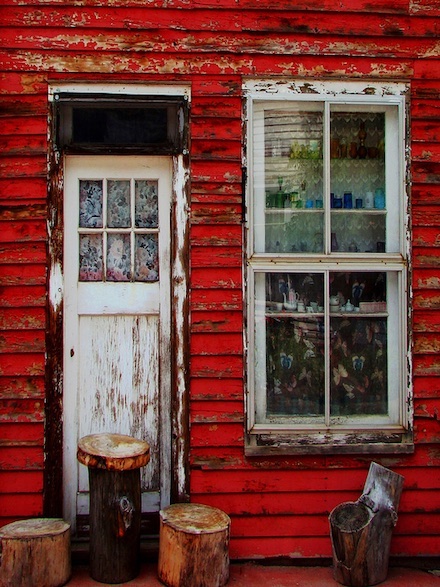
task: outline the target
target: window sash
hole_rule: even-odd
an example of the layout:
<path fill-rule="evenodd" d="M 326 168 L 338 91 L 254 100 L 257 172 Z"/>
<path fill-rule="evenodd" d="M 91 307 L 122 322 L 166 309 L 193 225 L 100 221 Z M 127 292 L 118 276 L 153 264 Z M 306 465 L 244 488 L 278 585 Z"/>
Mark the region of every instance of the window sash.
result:
<path fill-rule="evenodd" d="M 259 82 L 249 82 L 247 108 L 248 132 L 248 194 L 247 223 L 248 280 L 247 284 L 248 316 L 248 430 L 250 434 L 315 433 L 322 443 L 322 434 L 332 433 L 336 439 L 340 433 L 360 431 L 403 431 L 409 426 L 407 369 L 405 352 L 408 347 L 406 302 L 408 287 L 406 276 L 407 239 L 405 221 L 406 216 L 405 181 L 405 152 L 403 147 L 405 135 L 405 109 L 404 94 L 407 88 L 402 84 L 396 84 L 388 93 L 375 91 L 376 95 L 356 94 L 360 89 L 356 83 L 344 85 L 350 89 L 343 95 L 337 93 L 337 84 L 331 83 L 316 84 L 318 93 L 300 94 L 299 85 L 291 84 L 286 90 L 273 83 L 273 94 L 260 88 Z M 327 336 L 325 353 L 326 403 L 325 417 L 322 422 L 298 419 L 261 417 L 266 389 L 255 373 L 255 364 L 260 360 L 255 351 L 257 339 L 266 335 L 255 328 L 257 310 L 255 300 L 255 284 L 258 273 L 285 272 L 323 272 L 326 277 L 332 271 L 385 271 L 395 279 L 394 293 L 390 293 L 389 304 L 391 311 L 388 317 L 388 348 L 396 351 L 397 361 L 388 358 L 389 369 L 388 380 L 393 382 L 389 392 L 389 402 L 393 410 L 390 417 L 376 416 L 360 417 L 331 417 L 329 411 L 330 370 L 329 365 L 329 342 Z M 276 251 L 266 252 L 264 243 L 265 207 L 264 148 L 256 145 L 254 133 L 256 128 L 262 133 L 264 108 L 269 108 L 281 112 L 292 109 L 292 105 L 314 111 L 323 110 L 323 185 L 324 245 L 322 253 Z M 385 253 L 372 254 L 331 251 L 331 209 L 329 196 L 331 187 L 330 128 L 330 113 L 343 111 L 356 112 L 383 112 L 385 116 L 385 189 L 387 196 L 387 213 L 386 224 L 387 246 Z M 330 313 L 325 307 L 325 332 L 329 332 Z M 326 285 L 326 298 L 328 303 L 328 285 Z M 391 295 L 398 303 L 391 303 Z M 267 88 L 271 83 L 260 83 Z"/>
<path fill-rule="evenodd" d="M 309 112 L 317 112 L 322 105 L 324 118 L 323 131 L 323 213 L 324 217 L 323 236 L 324 246 L 323 255 L 341 256 L 340 252 L 332 252 L 332 211 L 330 201 L 332 161 L 330 157 L 330 113 L 340 111 L 366 113 L 385 113 L 385 190 L 387 202 L 385 219 L 386 253 L 405 255 L 405 234 L 403 218 L 406 212 L 406 202 L 402 196 L 405 192 L 403 169 L 404 165 L 402 144 L 403 130 L 403 101 L 386 104 L 363 102 L 341 104 L 331 100 L 324 101 L 321 97 L 321 104 L 315 99 Z M 289 109 L 299 108 L 303 111 L 308 109 L 307 103 L 298 101 L 297 98 L 282 103 L 262 100 L 251 103 L 249 117 L 249 150 L 251 154 L 249 162 L 249 191 L 252 201 L 248 209 L 249 225 L 248 258 L 256 255 L 275 257 L 288 252 L 275 250 L 266 252 L 265 239 L 266 215 L 266 194 L 264 124 L 264 113 L 266 109 L 277 110 L 281 113 Z M 261 137 L 257 143 L 255 138 L 257 134 Z M 310 255 L 306 250 L 300 253 Z"/>
<path fill-rule="evenodd" d="M 405 366 L 402 353 L 396 350 L 404 348 L 406 337 L 406 317 L 401 304 L 393 304 L 391 300 L 400 299 L 406 289 L 406 273 L 398 263 L 392 268 L 388 265 L 387 278 L 387 347 L 388 415 L 348 416 L 330 415 L 330 391 L 332 375 L 330 361 L 330 339 L 332 315 L 329 306 L 329 274 L 341 271 L 340 264 L 329 264 L 325 269 L 320 267 L 313 271 L 308 266 L 283 263 L 270 268 L 260 265 L 249 272 L 249 292 L 256 292 L 248 300 L 249 315 L 253 326 L 248 332 L 249 350 L 250 357 L 248 375 L 249 388 L 255 391 L 250 396 L 248 415 L 248 427 L 253 433 L 275 430 L 281 432 L 305 430 L 313 431 L 338 430 L 400 429 L 408 424 L 404 402 L 405 376 Z M 325 410 L 322 416 L 266 416 L 266 399 L 267 395 L 266 376 L 266 319 L 270 315 L 262 304 L 265 300 L 263 276 L 275 273 L 295 275 L 307 272 L 324 276 L 324 292 L 325 300 L 323 313 L 324 333 L 324 344 Z M 346 314 L 347 318 L 354 320 L 374 319 L 375 314 Z M 373 274 L 378 271 L 378 267 L 371 264 L 367 270 Z M 274 313 L 275 319 L 286 320 L 286 315 Z M 300 315 L 295 311 L 290 315 L 300 320 Z M 314 319 L 311 315 L 305 314 L 305 318 Z M 352 266 L 353 271 L 359 267 Z"/>

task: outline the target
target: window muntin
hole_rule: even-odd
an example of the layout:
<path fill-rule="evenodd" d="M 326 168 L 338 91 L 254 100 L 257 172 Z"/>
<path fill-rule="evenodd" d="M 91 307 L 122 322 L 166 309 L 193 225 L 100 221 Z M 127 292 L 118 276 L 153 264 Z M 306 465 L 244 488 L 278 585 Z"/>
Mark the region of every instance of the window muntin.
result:
<path fill-rule="evenodd" d="M 302 92 L 293 83 L 286 89 L 272 88 L 273 94 L 254 90 L 251 82 L 248 106 L 249 182 L 248 297 L 251 321 L 248 333 L 248 443 L 260 439 L 264 447 L 274 444 L 279 433 L 285 448 L 301 431 L 308 434 L 301 446 L 344 441 L 340 431 L 356 435 L 347 441 L 359 446 L 359 432 L 378 431 L 378 437 L 363 436 L 374 442 L 385 431 L 406 431 L 408 423 L 406 367 L 407 334 L 406 323 L 406 280 L 404 158 L 404 86 L 398 85 L 387 96 L 380 89 L 357 95 L 352 87 L 344 96 L 323 83 L 317 92 Z M 341 290 L 333 291 L 338 280 L 345 286 Z"/>
<path fill-rule="evenodd" d="M 138 179 L 80 179 L 78 188 L 79 196 L 79 281 L 142 282 L 151 282 L 159 280 L 158 213 L 158 181 Z"/>

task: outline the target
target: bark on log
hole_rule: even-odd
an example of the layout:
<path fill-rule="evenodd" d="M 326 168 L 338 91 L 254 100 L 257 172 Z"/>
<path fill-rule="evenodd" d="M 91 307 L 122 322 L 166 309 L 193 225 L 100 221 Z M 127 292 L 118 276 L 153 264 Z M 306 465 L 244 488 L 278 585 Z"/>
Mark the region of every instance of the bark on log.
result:
<path fill-rule="evenodd" d="M 139 470 L 123 471 L 108 471 L 90 468 L 89 472 L 90 490 L 90 574 L 93 579 L 105 583 L 121 583 L 129 581 L 136 577 L 140 569 L 140 541 L 141 507 L 140 477 Z"/>
<path fill-rule="evenodd" d="M 77 456 L 79 461 L 88 466 L 90 490 L 90 574 L 93 579 L 105 583 L 123 583 L 131 580 L 139 573 L 140 553 L 141 501 L 140 470 L 149 460 L 149 445 L 145 442 L 124 435 L 112 434 L 97 434 L 82 438 L 79 443 Z"/>
<path fill-rule="evenodd" d="M 2 550 L 0 573 L 0 587 L 58 587 L 65 584 L 69 580 L 71 573 L 70 538 L 70 525 L 60 519 L 39 518 L 14 522 L 3 527 L 0 531 L 0 538 Z"/>
<path fill-rule="evenodd" d="M 160 539 L 158 572 L 159 580 L 169 587 L 221 587 L 227 583 L 229 576 L 229 542 L 230 520 L 228 516 L 219 509 L 197 504 L 173 504 L 160 512 Z"/>
<path fill-rule="evenodd" d="M 339 583 L 353 587 L 367 587 L 378 584 L 386 579 L 387 573 L 392 531 L 397 521 L 397 512 L 404 481 L 403 477 L 375 463 L 371 463 L 363 494 L 356 502 L 347 502 L 339 505 L 330 514 L 331 537 L 334 563 L 334 577 Z"/>

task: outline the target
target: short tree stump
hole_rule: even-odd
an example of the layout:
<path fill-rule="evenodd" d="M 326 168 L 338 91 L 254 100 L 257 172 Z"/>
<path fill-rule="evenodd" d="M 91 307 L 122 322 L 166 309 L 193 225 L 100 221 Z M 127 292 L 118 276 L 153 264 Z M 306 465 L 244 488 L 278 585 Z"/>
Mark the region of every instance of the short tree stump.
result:
<path fill-rule="evenodd" d="M 216 508 L 198 504 L 174 504 L 160 511 L 160 536 L 158 574 L 159 580 L 169 587 L 221 587 L 226 584 L 229 578 L 229 552 L 230 518 L 222 511 Z"/>
<path fill-rule="evenodd" d="M 355 502 L 344 502 L 333 509 L 329 517 L 334 566 L 333 573 L 335 580 L 340 583 L 352 587 L 369 587 L 385 581 L 387 575 L 392 531 L 397 521 L 397 512 L 404 481 L 402 476 L 372 461 L 361 497 Z"/>
<path fill-rule="evenodd" d="M 70 536 L 70 525 L 61 519 L 38 518 L 13 522 L 0 529 L 0 539 L 2 550 L 0 570 L 0 587 L 58 587 L 65 584 L 71 575 Z"/>

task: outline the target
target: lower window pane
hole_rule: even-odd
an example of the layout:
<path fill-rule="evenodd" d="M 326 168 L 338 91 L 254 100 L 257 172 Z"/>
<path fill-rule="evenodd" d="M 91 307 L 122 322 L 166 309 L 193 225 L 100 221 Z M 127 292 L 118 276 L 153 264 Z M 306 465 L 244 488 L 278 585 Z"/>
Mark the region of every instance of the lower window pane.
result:
<path fill-rule="evenodd" d="M 323 319 L 304 317 L 299 318 L 283 317 L 268 317 L 266 322 L 267 344 L 266 370 L 267 382 L 267 416 L 315 416 L 323 415 L 325 410 L 324 393 L 325 389 L 323 323 Z"/>
<path fill-rule="evenodd" d="M 322 422 L 325 410 L 324 301 L 324 273 L 261 273 L 256 275 L 256 361 L 257 413 L 260 422 L 283 421 L 290 418 L 310 420 L 318 417 Z"/>
<path fill-rule="evenodd" d="M 331 319 L 331 331 L 332 335 L 331 346 L 331 416 L 386 415 L 388 411 L 387 382 L 387 318 L 368 318 L 357 316 L 355 318 L 339 317 Z"/>
<path fill-rule="evenodd" d="M 256 272 L 254 276 L 255 298 L 254 365 L 255 423 L 266 425 L 334 427 L 343 426 L 394 424 L 399 421 L 400 362 L 399 347 L 398 273 L 393 271 L 348 271 L 336 272 L 325 270 L 319 273 L 291 272 Z"/>

